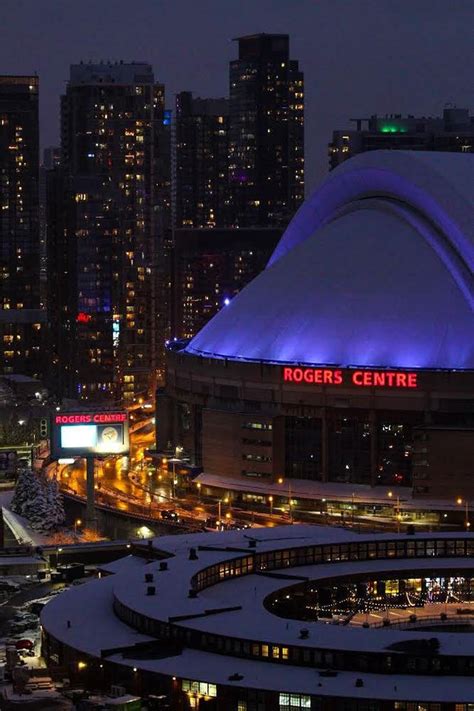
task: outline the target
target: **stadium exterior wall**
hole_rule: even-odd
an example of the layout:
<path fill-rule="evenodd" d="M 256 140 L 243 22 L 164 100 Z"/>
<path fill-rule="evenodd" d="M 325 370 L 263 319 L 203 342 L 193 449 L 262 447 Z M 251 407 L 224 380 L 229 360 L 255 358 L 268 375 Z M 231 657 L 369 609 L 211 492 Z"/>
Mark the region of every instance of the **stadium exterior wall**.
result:
<path fill-rule="evenodd" d="M 474 449 L 474 433 L 470 419 L 474 404 L 474 373 L 436 370 L 400 371 L 361 369 L 313 368 L 193 356 L 183 351 L 168 350 L 167 386 L 157 397 L 157 426 L 158 448 L 164 451 L 169 443 L 182 446 L 194 465 L 202 466 L 205 473 L 246 482 L 274 483 L 281 477 L 318 481 L 390 486 L 411 486 L 415 497 L 444 498 L 451 501 L 458 496 L 474 498 L 474 486 L 471 475 L 471 456 Z M 454 490 L 452 466 L 456 465 L 456 481 Z"/>

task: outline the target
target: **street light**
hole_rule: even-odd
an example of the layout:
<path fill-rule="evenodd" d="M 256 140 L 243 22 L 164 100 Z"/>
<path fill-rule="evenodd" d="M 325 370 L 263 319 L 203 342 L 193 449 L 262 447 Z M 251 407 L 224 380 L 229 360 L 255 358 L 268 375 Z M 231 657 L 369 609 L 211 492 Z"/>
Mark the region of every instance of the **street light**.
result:
<path fill-rule="evenodd" d="M 291 496 L 291 483 L 292 482 L 288 481 L 288 503 L 289 511 L 290 523 L 293 523 L 292 499 Z M 278 480 L 278 484 L 284 484 L 284 480 L 281 476 Z"/>
<path fill-rule="evenodd" d="M 198 495 L 198 499 L 200 502 L 201 498 L 201 483 L 199 482 L 197 482 L 196 487 L 197 485 Z"/>
<path fill-rule="evenodd" d="M 465 501 L 460 497 L 458 497 L 456 501 L 457 505 L 461 505 L 464 503 L 465 507 L 465 523 L 466 531 L 468 531 L 470 527 L 469 514 L 469 504 L 467 498 Z"/>
<path fill-rule="evenodd" d="M 82 525 L 82 520 L 80 519 L 76 519 L 74 523 L 74 532 L 76 536 L 77 534 L 77 527 Z"/>
<path fill-rule="evenodd" d="M 273 513 L 273 496 L 269 496 L 268 500 L 270 505 L 270 514 L 272 517 Z"/>
<path fill-rule="evenodd" d="M 394 509 L 396 519 L 397 523 L 397 533 L 400 533 L 400 523 L 401 519 L 400 508 L 400 498 L 398 494 L 396 497 L 396 505 Z M 390 491 L 386 494 L 390 499 L 393 497 L 393 493 L 394 492 Z"/>
<path fill-rule="evenodd" d="M 181 460 L 176 457 L 173 457 L 168 460 L 172 465 L 172 499 L 176 498 L 175 497 L 175 487 L 177 483 L 178 485 L 178 479 L 176 476 L 176 471 L 175 466 L 177 462 L 178 464 Z"/>

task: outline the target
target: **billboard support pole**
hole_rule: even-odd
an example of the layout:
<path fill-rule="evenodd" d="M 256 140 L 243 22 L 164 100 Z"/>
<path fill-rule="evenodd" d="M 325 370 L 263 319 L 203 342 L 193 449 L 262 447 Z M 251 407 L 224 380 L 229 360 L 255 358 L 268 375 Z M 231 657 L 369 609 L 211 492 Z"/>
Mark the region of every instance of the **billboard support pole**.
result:
<path fill-rule="evenodd" d="M 86 456 L 87 486 L 86 520 L 86 526 L 95 530 L 96 526 L 95 501 L 95 458 L 92 456 Z"/>

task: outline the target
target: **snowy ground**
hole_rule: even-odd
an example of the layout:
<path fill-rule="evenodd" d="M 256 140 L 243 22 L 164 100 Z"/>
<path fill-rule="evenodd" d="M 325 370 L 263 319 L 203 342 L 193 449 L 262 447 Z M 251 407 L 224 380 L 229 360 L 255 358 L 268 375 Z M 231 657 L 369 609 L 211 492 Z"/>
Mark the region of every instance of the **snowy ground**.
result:
<path fill-rule="evenodd" d="M 48 541 L 48 537 L 37 532 L 32 530 L 27 519 L 20 515 L 11 511 L 8 507 L 2 506 L 2 510 L 4 522 L 11 530 L 19 544 L 24 544 L 36 546 L 44 545 Z"/>
<path fill-rule="evenodd" d="M 38 679 L 32 677 L 27 686 L 28 695 L 21 695 L 14 693 L 12 686 L 7 684 L 2 690 L 2 696 L 10 704 L 19 711 L 26 710 L 30 708 L 35 711 L 68 711 L 75 708 L 74 704 L 63 697 L 53 686 L 51 681 L 44 678 Z M 46 686 L 51 682 L 51 687 Z"/>
<path fill-rule="evenodd" d="M 39 606 L 47 603 L 66 588 L 63 584 L 39 583 L 24 576 L 12 576 L 12 578 L 3 577 L 2 581 L 9 580 L 12 584 L 13 593 L 0 604 L 0 663 L 5 660 L 5 651 L 7 644 L 15 643 L 19 640 L 29 640 L 34 643 L 33 656 L 25 654 L 23 658 L 28 667 L 39 668 L 44 667 L 44 663 L 40 657 L 40 635 Z"/>
<path fill-rule="evenodd" d="M 0 491 L 0 504 L 2 511 L 5 524 L 10 528 L 18 543 L 28 544 L 36 546 L 41 545 L 45 542 L 45 537 L 31 529 L 27 520 L 23 517 L 13 512 L 9 508 L 13 497 L 14 491 L 10 490 L 8 491 Z"/>

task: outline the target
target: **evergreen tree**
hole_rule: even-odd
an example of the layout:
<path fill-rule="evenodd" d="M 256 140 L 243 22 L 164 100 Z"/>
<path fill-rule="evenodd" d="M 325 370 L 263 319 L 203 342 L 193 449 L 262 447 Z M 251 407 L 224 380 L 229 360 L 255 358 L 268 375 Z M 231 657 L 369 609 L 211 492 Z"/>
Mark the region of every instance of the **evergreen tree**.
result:
<path fill-rule="evenodd" d="M 35 495 L 37 482 L 32 470 L 24 469 L 19 472 L 16 485 L 15 492 L 11 504 L 11 510 L 23 516 L 23 511 L 30 498 Z"/>
<path fill-rule="evenodd" d="M 47 509 L 47 505 L 45 493 L 45 488 L 42 482 L 33 474 L 32 479 L 32 484 L 29 491 L 29 496 L 23 507 L 22 515 L 28 519 L 31 526 L 34 530 L 41 530 Z"/>
<path fill-rule="evenodd" d="M 63 499 L 56 481 L 48 479 L 41 475 L 35 475 L 31 470 L 23 470 L 19 475 L 11 505 L 12 510 L 28 519 L 33 530 L 49 532 L 64 523 L 65 517 Z"/>
<path fill-rule="evenodd" d="M 46 483 L 46 495 L 47 511 L 43 526 L 44 530 L 50 530 L 59 526 L 65 522 L 65 514 L 62 495 L 61 495 L 58 484 L 56 480 L 51 480 Z"/>

